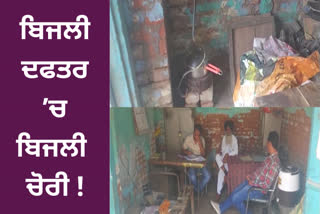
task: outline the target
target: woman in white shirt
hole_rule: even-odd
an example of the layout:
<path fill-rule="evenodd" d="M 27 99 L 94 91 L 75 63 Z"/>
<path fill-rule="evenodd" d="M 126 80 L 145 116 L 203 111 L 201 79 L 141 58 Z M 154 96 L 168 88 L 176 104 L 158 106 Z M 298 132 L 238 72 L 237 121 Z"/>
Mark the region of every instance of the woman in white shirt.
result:
<path fill-rule="evenodd" d="M 224 123 L 225 135 L 222 141 L 221 150 L 216 156 L 216 162 L 219 168 L 217 184 L 217 196 L 216 200 L 220 201 L 221 191 L 223 187 L 225 175 L 227 174 L 228 170 L 227 159 L 229 156 L 233 156 L 238 155 L 238 143 L 236 137 L 233 135 L 234 125 L 233 121 L 229 120 Z"/>

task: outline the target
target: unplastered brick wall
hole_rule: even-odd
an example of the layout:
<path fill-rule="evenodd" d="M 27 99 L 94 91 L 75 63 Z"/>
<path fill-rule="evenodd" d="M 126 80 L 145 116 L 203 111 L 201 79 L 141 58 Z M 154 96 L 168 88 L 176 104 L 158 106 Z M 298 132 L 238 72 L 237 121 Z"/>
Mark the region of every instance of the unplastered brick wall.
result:
<path fill-rule="evenodd" d="M 238 140 L 239 149 L 239 153 L 245 153 L 262 152 L 262 136 L 261 131 L 263 114 L 261 110 L 251 110 L 250 112 L 246 113 L 235 114 L 234 116 L 230 117 L 226 114 L 197 114 L 196 116 L 195 123 L 202 125 L 203 131 L 203 135 L 205 139 L 206 143 L 207 153 L 212 148 L 219 148 L 223 138 L 224 134 L 224 122 L 227 120 L 231 120 L 234 122 L 235 128 L 234 134 Z"/>
<path fill-rule="evenodd" d="M 309 149 L 310 137 L 311 119 L 302 108 L 293 112 L 287 112 L 289 111 L 284 112 L 282 121 L 281 132 L 281 144 L 288 146 L 289 163 L 295 164 L 299 167 L 305 171 L 307 167 L 308 155 Z"/>
<path fill-rule="evenodd" d="M 196 0 L 197 4 L 197 10 L 195 22 L 196 24 L 196 40 L 206 48 L 209 56 L 225 55 L 228 51 L 228 25 L 231 19 L 236 17 L 253 15 L 259 15 L 272 12 L 276 17 L 277 22 L 294 20 L 298 16 L 303 4 L 301 0 L 217 0 Z M 193 0 L 164 0 L 165 8 L 165 16 L 167 20 L 167 34 L 169 51 L 179 54 L 180 52 L 184 52 L 186 47 L 191 41 L 193 5 Z"/>
<path fill-rule="evenodd" d="M 126 12 L 127 25 L 129 30 L 131 50 L 132 54 L 133 66 L 135 70 L 137 83 L 139 89 L 143 100 L 143 105 L 152 107 L 157 106 L 164 107 L 168 107 L 172 106 L 172 101 L 170 79 L 168 63 L 168 59 L 166 38 L 166 34 L 163 11 L 162 0 L 127 0 L 128 4 L 128 9 Z"/>

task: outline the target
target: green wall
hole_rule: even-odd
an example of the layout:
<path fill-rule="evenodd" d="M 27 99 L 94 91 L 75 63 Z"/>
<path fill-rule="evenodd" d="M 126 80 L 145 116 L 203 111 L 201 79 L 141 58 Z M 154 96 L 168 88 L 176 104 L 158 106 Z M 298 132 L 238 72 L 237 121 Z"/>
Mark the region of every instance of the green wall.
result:
<path fill-rule="evenodd" d="M 110 191 L 113 191 L 110 195 L 110 203 L 112 203 L 110 207 L 113 207 L 115 213 L 123 214 L 127 208 L 134 204 L 140 204 L 142 197 L 142 193 L 139 195 L 134 195 L 133 189 L 135 184 L 131 183 L 126 185 L 121 185 L 121 191 L 122 195 L 119 196 L 117 187 L 120 180 L 120 173 L 116 170 L 120 171 L 124 169 L 119 168 L 119 152 L 121 148 L 125 148 L 126 153 L 125 156 L 130 160 L 132 152 L 131 149 L 137 147 L 142 150 L 147 161 L 150 158 L 151 152 L 150 146 L 152 134 L 153 129 L 157 123 L 163 119 L 162 109 L 151 108 L 147 108 L 146 110 L 150 131 L 149 133 L 139 136 L 136 134 L 132 108 L 111 108 L 110 113 L 110 183 Z M 122 198 L 130 198 L 130 201 L 124 200 Z M 137 170 L 141 170 L 138 167 Z"/>
<path fill-rule="evenodd" d="M 251 110 L 256 109 L 260 109 L 258 108 L 223 108 L 225 109 L 217 108 L 210 108 L 198 107 L 194 109 L 197 114 L 204 114 L 202 115 L 213 114 L 225 114 L 229 116 L 231 118 L 235 115 L 245 113 L 249 113 Z"/>

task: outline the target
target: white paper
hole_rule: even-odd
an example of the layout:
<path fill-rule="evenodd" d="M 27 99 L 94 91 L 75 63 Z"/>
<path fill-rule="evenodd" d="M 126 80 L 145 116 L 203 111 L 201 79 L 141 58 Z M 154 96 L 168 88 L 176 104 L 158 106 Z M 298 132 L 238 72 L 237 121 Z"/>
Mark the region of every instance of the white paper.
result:
<path fill-rule="evenodd" d="M 205 161 L 206 159 L 201 156 L 195 155 L 187 155 L 189 156 L 185 156 L 185 159 L 190 161 L 201 162 Z"/>

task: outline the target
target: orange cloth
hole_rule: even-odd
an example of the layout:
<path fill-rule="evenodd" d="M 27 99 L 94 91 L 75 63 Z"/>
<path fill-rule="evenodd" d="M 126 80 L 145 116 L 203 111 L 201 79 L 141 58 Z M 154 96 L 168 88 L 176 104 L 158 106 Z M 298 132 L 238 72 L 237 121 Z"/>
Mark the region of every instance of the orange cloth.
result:
<path fill-rule="evenodd" d="M 160 206 L 159 209 L 159 214 L 168 214 L 169 212 L 170 201 L 166 200 L 164 200 Z"/>
<path fill-rule="evenodd" d="M 274 70 L 271 75 L 262 81 L 257 87 L 256 92 L 256 96 L 262 96 L 282 91 L 289 88 L 296 87 L 300 85 L 311 78 L 319 72 L 320 68 L 319 64 L 320 56 L 318 51 L 316 51 L 307 58 L 299 57 L 295 57 L 289 56 L 280 58 L 277 62 Z"/>

